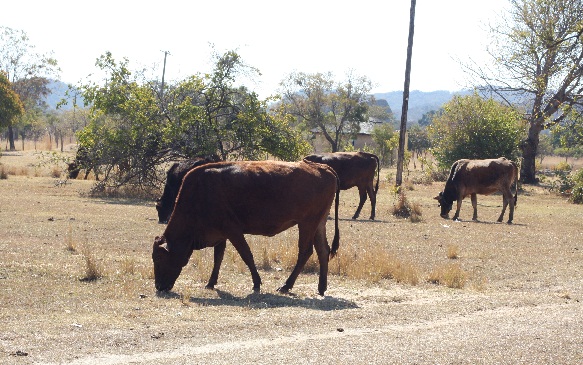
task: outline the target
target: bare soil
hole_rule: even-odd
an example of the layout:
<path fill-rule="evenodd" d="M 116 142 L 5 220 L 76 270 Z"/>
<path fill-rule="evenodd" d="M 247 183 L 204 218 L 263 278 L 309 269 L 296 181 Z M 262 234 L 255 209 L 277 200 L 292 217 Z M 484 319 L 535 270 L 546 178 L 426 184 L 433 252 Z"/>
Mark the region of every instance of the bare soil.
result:
<path fill-rule="evenodd" d="M 263 282 L 262 293 L 253 293 L 250 275 L 230 245 L 216 291 L 204 290 L 212 249 L 200 253 L 184 270 L 171 293 L 158 296 L 153 286 L 151 256 L 152 241 L 165 227 L 158 224 L 153 201 L 86 197 L 93 181 L 76 180 L 61 184 L 45 170 L 34 168 L 38 154 L 23 152 L 3 154 L 0 163 L 6 170 L 21 172 L 0 182 L 0 364 L 349 364 L 583 364 L 583 206 L 571 204 L 540 186 L 525 186 L 519 195 L 514 224 L 496 223 L 503 199 L 498 195 L 478 197 L 478 222 L 471 222 L 472 210 L 469 200 L 462 205 L 461 222 L 441 219 L 434 198 L 444 184 L 413 185 L 406 195 L 420 206 L 423 214 L 420 224 L 395 218 L 389 212 L 396 199 L 385 182 L 378 194 L 377 221 L 368 221 L 370 205 L 367 201 L 360 220 L 350 220 L 358 202 L 355 189 L 341 193 L 340 252 L 347 256 L 383 250 L 415 266 L 421 274 L 417 286 L 392 280 L 359 280 L 336 273 L 344 257 L 333 260 L 326 297 L 317 296 L 317 273 L 302 273 L 290 296 L 276 292 L 291 271 L 278 267 L 260 271 Z M 434 269 L 454 264 L 468 276 L 464 288 L 456 289 L 426 281 Z M 271 238 L 248 237 L 258 265 L 266 245 L 293 249 L 296 233 L 292 230 Z M 87 257 L 92 259 L 103 278 L 86 281 Z M 451 246 L 457 248 L 457 260 L 446 257 Z"/>

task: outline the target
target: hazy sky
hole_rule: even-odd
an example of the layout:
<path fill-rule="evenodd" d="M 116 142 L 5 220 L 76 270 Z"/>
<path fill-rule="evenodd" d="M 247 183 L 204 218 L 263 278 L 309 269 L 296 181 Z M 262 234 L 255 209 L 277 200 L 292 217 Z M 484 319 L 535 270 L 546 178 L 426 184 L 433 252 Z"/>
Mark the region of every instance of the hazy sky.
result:
<path fill-rule="evenodd" d="M 110 0 L 92 1 L 50 0 L 15 0 L 3 2 L 0 8 L 0 25 L 25 31 L 38 52 L 52 52 L 62 69 L 61 80 L 74 84 L 96 70 L 95 60 L 109 50 L 116 59 L 129 58 L 131 70 L 145 67 L 156 70 L 154 74 L 161 77 L 164 51 L 169 51 L 166 69 L 166 80 L 177 80 L 196 73 L 210 71 L 211 43 L 220 54 L 227 50 L 236 50 L 246 63 L 259 69 L 262 74 L 257 84 L 246 84 L 264 98 L 276 90 L 280 81 L 292 71 L 313 73 L 331 71 L 340 81 L 349 69 L 358 75 L 366 75 L 375 85 L 373 92 L 403 90 L 409 21 L 410 0 L 357 0 L 351 1 L 327 0 L 265 1 L 261 0 L 149 1 Z M 465 74 L 460 69 L 459 60 L 473 59 L 479 62 L 488 62 L 483 53 L 489 41 L 487 24 L 498 19 L 506 5 L 507 0 L 417 0 L 410 90 L 432 91 L 437 90 L 459 90 L 467 85 Z"/>

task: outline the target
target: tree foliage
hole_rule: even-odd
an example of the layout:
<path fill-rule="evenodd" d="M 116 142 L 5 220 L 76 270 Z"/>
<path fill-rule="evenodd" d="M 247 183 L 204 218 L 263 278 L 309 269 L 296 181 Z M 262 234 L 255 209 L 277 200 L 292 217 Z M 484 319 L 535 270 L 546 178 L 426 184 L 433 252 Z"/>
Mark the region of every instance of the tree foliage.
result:
<path fill-rule="evenodd" d="M 118 63 L 109 52 L 98 59 L 97 66 L 106 73 L 106 82 L 89 84 L 82 87 L 84 100 L 91 106 L 89 124 L 78 133 L 79 145 L 86 151 L 91 165 L 102 177 L 99 187 L 118 187 L 131 184 L 149 191 L 158 186 L 161 170 L 166 162 L 200 156 L 215 156 L 221 159 L 260 159 L 270 155 L 283 159 L 294 160 L 305 154 L 308 146 L 289 125 L 289 117 L 276 113 L 268 113 L 267 102 L 259 100 L 256 94 L 243 87 L 233 87 L 237 74 L 244 65 L 236 52 L 228 52 L 217 57 L 214 72 L 204 75 L 194 75 L 175 83 L 168 83 L 161 94 L 159 83 L 145 80 L 139 72 L 131 73 L 127 58 Z"/>
<path fill-rule="evenodd" d="M 49 87 L 50 77 L 55 77 L 59 71 L 57 61 L 49 55 L 36 53 L 34 45 L 30 44 L 27 34 L 23 31 L 15 30 L 11 28 L 0 26 L 0 70 L 4 72 L 6 77 L 11 82 L 11 87 L 19 97 L 26 109 L 44 106 L 44 97 L 50 93 Z M 14 135 L 11 122 L 8 125 L 8 135 L 11 150 L 15 149 L 14 142 Z"/>
<path fill-rule="evenodd" d="M 432 145 L 431 152 L 443 168 L 449 167 L 456 160 L 465 158 L 473 159 L 497 158 L 502 156 L 515 160 L 518 156 L 518 145 L 523 132 L 520 124 L 521 116 L 515 109 L 503 105 L 492 99 L 483 99 L 477 94 L 466 96 L 454 96 L 450 102 L 443 105 L 443 113 L 433 119 L 433 123 L 427 128 Z"/>
<path fill-rule="evenodd" d="M 523 159 L 521 170 L 521 179 L 527 183 L 537 182 L 535 164 L 540 132 L 561 122 L 568 115 L 563 110 L 580 104 L 583 96 L 583 2 L 570 0 L 509 0 L 510 8 L 507 18 L 503 19 L 498 26 L 492 27 L 495 42 L 493 48 L 489 50 L 494 61 L 492 69 L 481 68 L 473 71 L 488 92 L 493 92 L 504 98 L 511 94 L 515 99 L 520 98 L 522 106 L 527 108 L 528 132 L 521 144 Z M 511 104 L 511 99 L 505 99 Z"/>
<path fill-rule="evenodd" d="M 12 125 L 14 119 L 23 113 L 24 111 L 23 105 L 18 95 L 11 89 L 11 84 L 3 71 L 0 70 L 0 128 L 6 128 Z"/>
<path fill-rule="evenodd" d="M 332 73 L 319 73 L 311 74 L 299 72 L 289 74 L 281 83 L 283 98 L 283 105 L 285 112 L 294 115 L 300 128 L 307 134 L 314 130 L 320 131 L 328 143 L 332 152 L 340 151 L 343 146 L 360 131 L 360 124 L 368 120 L 367 113 L 370 104 L 374 104 L 374 99 L 369 94 L 372 87 L 370 81 L 365 77 L 356 76 L 349 72 L 345 81 L 336 82 Z"/>

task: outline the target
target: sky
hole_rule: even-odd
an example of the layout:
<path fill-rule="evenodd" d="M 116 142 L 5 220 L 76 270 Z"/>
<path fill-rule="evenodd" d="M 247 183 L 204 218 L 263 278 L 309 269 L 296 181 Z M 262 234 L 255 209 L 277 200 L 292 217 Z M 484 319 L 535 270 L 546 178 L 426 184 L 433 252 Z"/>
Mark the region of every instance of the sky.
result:
<path fill-rule="evenodd" d="M 17 0 L 3 3 L 0 9 L 0 25 L 25 31 L 38 53 L 52 53 L 61 68 L 60 79 L 66 83 L 77 84 L 96 71 L 95 60 L 109 50 L 117 61 L 127 57 L 131 69 L 149 69 L 154 77 L 161 78 L 165 51 L 167 55 L 165 80 L 176 81 L 198 73 L 209 72 L 212 68 L 212 53 L 235 50 L 245 63 L 258 69 L 261 73 L 253 83 L 246 82 L 246 86 L 263 97 L 276 93 L 280 82 L 292 72 L 321 73 L 332 72 L 337 81 L 344 80 L 348 72 L 369 78 L 373 84 L 373 93 L 403 90 L 409 28 L 410 0 L 355 0 L 351 1 L 325 0 L 270 1 L 266 0 L 160 1 L 102 0 L 98 1 L 56 0 Z M 500 18 L 507 4 L 507 0 L 417 0 L 416 7 L 410 90 L 431 91 L 442 90 L 457 91 L 469 86 L 468 78 L 459 63 L 471 60 L 479 64 L 491 62 L 485 53 L 489 41 L 488 24 Z"/>

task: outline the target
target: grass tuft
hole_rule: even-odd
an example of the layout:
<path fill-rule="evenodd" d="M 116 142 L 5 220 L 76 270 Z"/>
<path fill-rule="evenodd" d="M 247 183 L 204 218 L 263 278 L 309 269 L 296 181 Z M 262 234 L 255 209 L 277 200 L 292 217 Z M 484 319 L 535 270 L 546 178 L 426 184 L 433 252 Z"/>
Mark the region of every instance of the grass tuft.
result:
<path fill-rule="evenodd" d="M 450 259 L 458 259 L 459 257 L 458 250 L 459 250 L 457 245 L 448 245 L 447 250 L 447 258 Z"/>
<path fill-rule="evenodd" d="M 422 212 L 421 207 L 418 203 L 409 201 L 405 193 L 404 189 L 399 189 L 397 200 L 393 206 L 391 212 L 392 215 L 398 218 L 408 218 L 411 222 L 416 223 L 422 221 Z"/>
<path fill-rule="evenodd" d="M 85 276 L 80 281 L 89 281 L 87 282 L 95 281 L 102 278 L 104 276 L 103 272 L 103 268 L 99 264 L 96 259 L 94 255 L 88 250 L 90 249 L 85 248 L 82 253 L 84 257 L 86 266 L 85 269 Z"/>
<path fill-rule="evenodd" d="M 466 281 L 467 283 L 468 275 L 458 264 L 447 264 L 449 265 L 442 266 L 435 269 L 430 273 L 427 280 L 431 283 L 444 285 L 450 288 L 460 289 L 464 288 Z"/>

